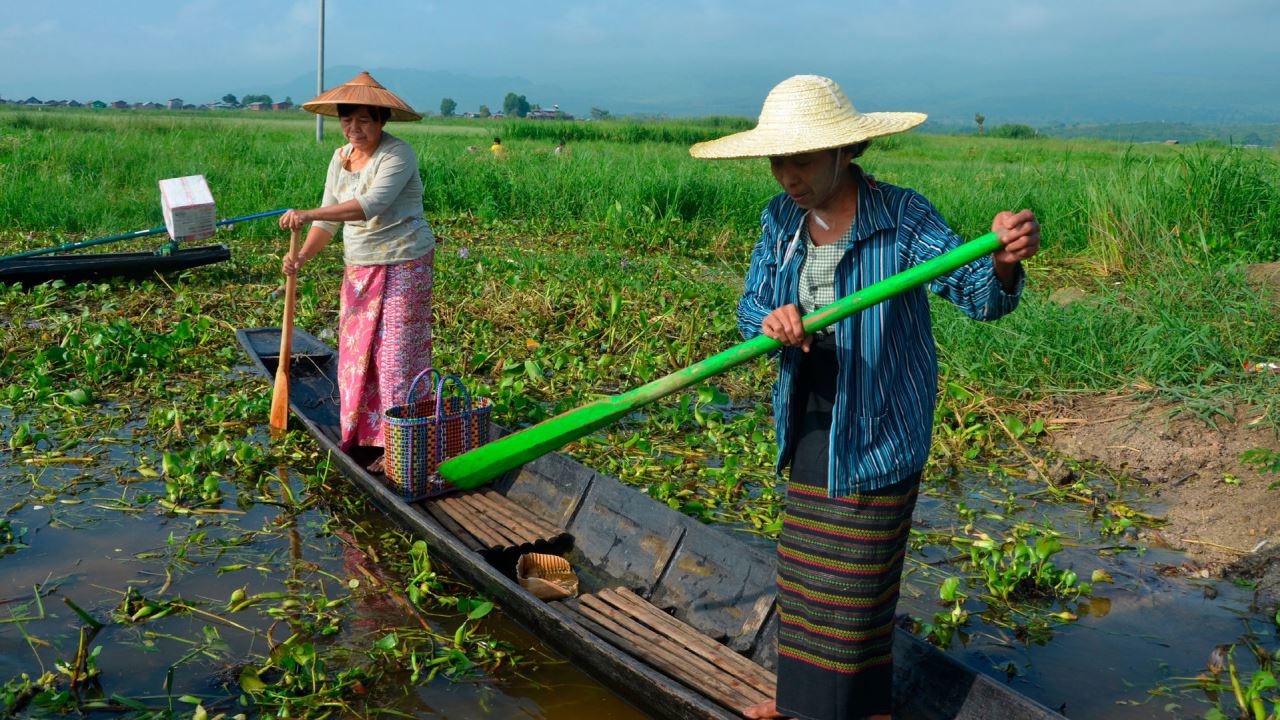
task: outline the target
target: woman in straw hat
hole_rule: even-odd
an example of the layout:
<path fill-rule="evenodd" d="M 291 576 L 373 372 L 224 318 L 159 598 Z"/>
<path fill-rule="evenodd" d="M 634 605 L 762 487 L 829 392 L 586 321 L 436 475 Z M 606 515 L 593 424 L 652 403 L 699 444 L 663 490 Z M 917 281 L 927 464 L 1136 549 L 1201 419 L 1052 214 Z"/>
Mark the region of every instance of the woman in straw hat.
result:
<path fill-rule="evenodd" d="M 285 257 L 282 271 L 291 275 L 317 255 L 343 227 L 345 269 L 341 290 L 339 326 L 339 373 L 341 442 L 344 449 L 359 446 L 385 447 L 381 415 L 394 404 L 403 403 L 411 379 L 431 364 L 433 263 L 435 239 L 423 213 L 423 189 L 415 153 L 407 143 L 384 131 L 385 122 L 421 120 L 421 116 L 366 73 L 303 104 L 309 112 L 338 117 L 347 143 L 335 151 L 328 168 L 321 207 L 305 210 L 290 210 L 281 217 L 280 226 L 288 230 L 311 224 L 296 263 Z M 381 460 L 376 460 L 370 469 L 381 470 Z"/>
<path fill-rule="evenodd" d="M 937 364 L 926 291 L 919 287 L 839 322 L 828 332 L 805 336 L 800 316 L 945 252 L 963 242 L 919 193 L 876 181 L 853 162 L 874 138 L 905 131 L 925 121 L 919 113 L 859 113 L 832 79 L 796 75 L 770 91 L 754 129 L 691 147 L 692 156 L 702 158 L 767 158 L 783 192 L 767 205 L 737 311 L 740 331 L 749 339 L 762 333 L 783 343 L 773 398 L 779 469 L 790 466 L 787 502 L 778 548 L 779 590 L 778 690 L 776 700 L 745 709 L 747 718 L 889 718 L 891 712 L 892 640 L 899 583 L 920 477 L 928 455 L 937 387 Z M 1016 308 L 1025 277 L 1020 262 L 1039 251 L 1039 227 L 1032 212 L 999 212 L 991 223 L 1003 246 L 999 251 L 933 282 L 929 288 L 977 320 L 993 320 Z"/>

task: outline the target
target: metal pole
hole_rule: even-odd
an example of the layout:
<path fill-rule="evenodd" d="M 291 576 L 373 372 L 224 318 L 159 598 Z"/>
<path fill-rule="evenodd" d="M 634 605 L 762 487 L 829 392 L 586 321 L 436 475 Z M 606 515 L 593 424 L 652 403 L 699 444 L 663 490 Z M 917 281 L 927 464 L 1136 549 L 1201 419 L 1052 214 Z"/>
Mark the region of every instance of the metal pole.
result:
<path fill-rule="evenodd" d="M 162 225 L 157 227 L 85 241 L 78 241 L 51 248 L 46 248 L 0 257 L 0 262 L 55 253 L 75 250 L 120 241 L 161 234 L 167 232 L 167 227 Z M 246 216 L 221 220 L 216 222 L 216 226 L 224 226 L 266 217 L 280 215 L 288 209 L 280 209 Z"/>
<path fill-rule="evenodd" d="M 324 47 L 325 25 L 325 0 L 319 0 L 318 47 L 317 74 L 317 96 L 324 92 Z M 323 115 L 316 113 L 316 143 L 323 143 Z"/>

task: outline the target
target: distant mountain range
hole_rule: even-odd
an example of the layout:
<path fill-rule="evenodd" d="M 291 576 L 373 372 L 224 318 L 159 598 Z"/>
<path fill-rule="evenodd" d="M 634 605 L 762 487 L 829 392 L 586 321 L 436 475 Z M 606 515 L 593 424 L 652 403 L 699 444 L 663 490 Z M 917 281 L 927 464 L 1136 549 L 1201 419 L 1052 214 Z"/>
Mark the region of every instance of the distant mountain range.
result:
<path fill-rule="evenodd" d="M 989 127 L 1019 122 L 1042 128 L 1105 124 L 1178 123 L 1204 125 L 1280 124 L 1280 74 L 1247 67 L 1230 77 L 1194 76 L 1172 73 L 1138 80 L 1123 74 L 1123 68 L 1110 72 L 1078 70 L 1072 75 L 1026 77 L 1032 69 L 1008 68 L 999 77 L 980 71 L 945 76 L 938 72 L 918 73 L 906 67 L 847 80 L 846 87 L 859 110 L 913 110 L 930 114 L 925 132 L 972 127 L 975 113 L 983 114 Z M 366 69 L 417 109 L 437 113 L 444 97 L 457 102 L 457 112 L 478 111 L 481 104 L 500 111 L 505 95 L 512 91 L 549 110 L 554 105 L 581 118 L 595 106 L 616 115 L 685 117 L 714 115 L 757 116 L 765 94 L 782 77 L 761 77 L 759 71 L 714 75 L 673 70 L 599 83 L 535 81 L 518 75 L 477 75 L 451 71 L 343 65 L 326 68 L 325 88 L 339 85 Z M 44 99 L 164 101 L 177 96 L 200 105 L 227 94 L 266 94 L 278 101 L 289 97 L 298 104 L 316 95 L 315 72 L 284 79 L 242 77 L 231 83 L 166 74 L 136 78 L 89 77 L 76 80 L 97 89 L 79 96 L 66 94 L 71 84 L 34 93 Z M 33 93 L 12 91 L 11 100 Z"/>
<path fill-rule="evenodd" d="M 1132 123 L 1143 122 L 1226 123 L 1280 123 L 1280 74 L 1268 79 L 1186 77 L 1170 75 L 1134 84 L 1122 78 L 1041 78 L 1034 82 L 1001 83 L 1001 91 L 991 91 L 989 79 L 971 76 L 955 82 L 914 83 L 895 78 L 859 80 L 855 104 L 866 110 L 915 110 L 928 113 L 935 124 L 970 124 L 975 113 L 982 112 L 991 126 L 1011 121 L 1041 126 L 1063 123 Z M 696 79 L 690 76 L 650 78 L 643 87 L 622 83 L 596 88 L 540 83 L 518 76 L 480 76 L 445 71 L 337 66 L 326 69 L 325 88 L 343 83 L 365 69 L 416 108 L 438 113 L 442 98 L 450 97 L 458 103 L 457 112 L 477 111 L 482 103 L 498 111 L 507 92 L 514 92 L 547 109 L 554 105 L 581 118 L 593 107 L 605 108 L 615 115 L 693 116 L 726 115 L 755 116 L 771 83 L 743 77 Z M 308 73 L 287 82 L 246 90 L 301 102 L 315 95 L 315 73 Z"/>

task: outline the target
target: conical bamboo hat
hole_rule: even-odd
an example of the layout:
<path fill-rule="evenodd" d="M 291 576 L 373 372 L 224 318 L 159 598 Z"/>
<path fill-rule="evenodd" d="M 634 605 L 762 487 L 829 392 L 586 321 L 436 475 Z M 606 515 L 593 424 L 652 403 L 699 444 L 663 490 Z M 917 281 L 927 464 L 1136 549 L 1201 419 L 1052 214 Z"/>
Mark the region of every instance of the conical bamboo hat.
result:
<path fill-rule="evenodd" d="M 366 70 L 346 83 L 328 90 L 303 104 L 304 109 L 313 113 L 334 117 L 338 116 L 337 105 L 342 104 L 355 104 L 389 108 L 391 111 L 390 121 L 414 121 L 421 120 L 422 116 L 414 111 L 407 103 L 376 81 Z"/>

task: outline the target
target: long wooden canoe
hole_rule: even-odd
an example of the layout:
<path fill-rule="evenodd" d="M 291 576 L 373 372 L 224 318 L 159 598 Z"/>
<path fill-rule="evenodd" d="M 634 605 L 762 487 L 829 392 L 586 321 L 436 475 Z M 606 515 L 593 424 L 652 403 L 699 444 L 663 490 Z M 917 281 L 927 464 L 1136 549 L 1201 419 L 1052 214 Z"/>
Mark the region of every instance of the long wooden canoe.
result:
<path fill-rule="evenodd" d="M 289 394 L 291 409 L 340 470 L 394 520 L 427 541 L 435 557 L 443 559 L 458 575 L 487 592 L 505 611 L 611 688 L 656 717 L 695 720 L 739 718 L 742 707 L 773 694 L 778 618 L 775 603 L 775 556 L 719 528 L 703 524 L 561 454 L 549 454 L 512 471 L 485 488 L 419 502 L 407 502 L 363 466 L 373 458 L 354 458 L 339 449 L 337 353 L 312 335 L 295 328 Z M 899 630 L 895 639 L 895 717 L 919 720 L 963 719 L 1044 720 L 1062 716 Z M 566 556 L 580 579 L 581 597 L 559 601 L 542 602 L 513 579 L 516 558 L 529 550 Z M 279 328 L 239 330 L 236 336 L 265 378 L 273 378 L 278 358 Z"/>
<path fill-rule="evenodd" d="M 173 272 L 224 261 L 230 258 L 230 249 L 224 245 L 210 245 L 179 249 L 167 255 L 148 252 L 110 253 L 73 255 L 50 255 L 0 260 L 0 284 L 21 283 L 25 288 L 60 279 L 70 284 L 119 277 L 141 279 L 149 278 L 155 273 Z"/>

